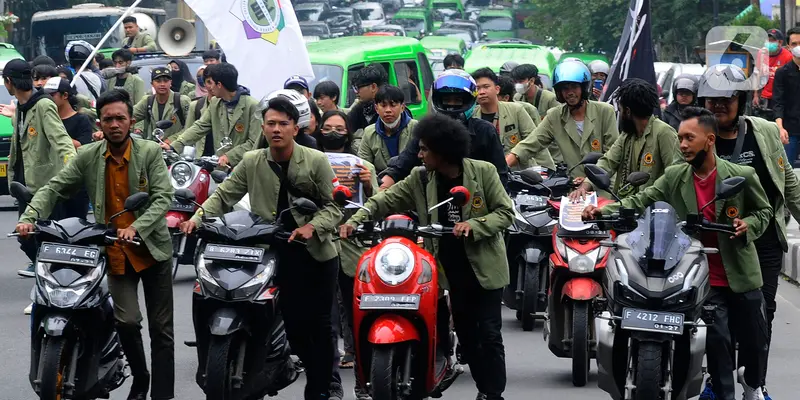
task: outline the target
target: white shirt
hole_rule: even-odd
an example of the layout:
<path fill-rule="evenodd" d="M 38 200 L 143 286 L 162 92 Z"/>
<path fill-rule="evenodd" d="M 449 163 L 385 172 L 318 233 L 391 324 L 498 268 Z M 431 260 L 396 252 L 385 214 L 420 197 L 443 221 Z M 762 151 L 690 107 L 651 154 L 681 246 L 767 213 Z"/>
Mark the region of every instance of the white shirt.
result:
<path fill-rule="evenodd" d="M 576 123 L 579 136 L 582 136 L 584 129 L 584 122 L 586 121 L 575 121 L 575 123 Z"/>
<path fill-rule="evenodd" d="M 97 99 L 92 93 L 87 86 L 85 81 L 81 77 L 85 78 L 89 83 L 92 87 L 95 92 L 98 96 L 102 93 L 102 83 L 101 79 L 98 75 L 91 71 L 83 71 L 75 80 L 75 87 L 79 94 L 81 94 L 87 97 L 93 101 L 97 101 Z"/>

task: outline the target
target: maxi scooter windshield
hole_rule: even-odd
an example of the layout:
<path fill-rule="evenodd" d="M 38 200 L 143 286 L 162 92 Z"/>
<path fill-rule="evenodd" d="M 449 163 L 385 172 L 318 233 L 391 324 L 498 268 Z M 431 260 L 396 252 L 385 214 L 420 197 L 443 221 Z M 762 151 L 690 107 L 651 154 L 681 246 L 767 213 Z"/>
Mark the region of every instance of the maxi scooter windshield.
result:
<path fill-rule="evenodd" d="M 677 265 L 691 245 L 691 238 L 683 232 L 678 225 L 678 220 L 674 208 L 665 202 L 657 202 L 652 206 L 647 208 L 637 222 L 637 228 L 627 235 L 627 243 L 631 247 L 633 255 L 645 273 L 649 276 L 662 276 Z"/>

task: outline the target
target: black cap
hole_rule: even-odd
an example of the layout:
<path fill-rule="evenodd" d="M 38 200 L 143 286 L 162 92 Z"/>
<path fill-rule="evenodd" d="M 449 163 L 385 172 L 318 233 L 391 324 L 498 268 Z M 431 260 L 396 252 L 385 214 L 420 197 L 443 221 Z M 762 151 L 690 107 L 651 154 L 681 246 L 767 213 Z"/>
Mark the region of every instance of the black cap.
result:
<path fill-rule="evenodd" d="M 782 32 L 780 30 L 776 29 L 771 29 L 767 31 L 769 37 L 771 37 L 777 40 L 784 40 L 784 36 Z"/>
<path fill-rule="evenodd" d="M 162 67 L 157 67 L 152 70 L 151 79 L 153 82 L 157 79 L 162 77 L 166 77 L 172 79 L 172 69 L 166 66 L 160 66 Z"/>
<path fill-rule="evenodd" d="M 29 63 L 21 59 L 13 59 L 6 64 L 3 70 L 3 76 L 9 78 L 32 79 L 32 68 Z"/>
<path fill-rule="evenodd" d="M 214 59 L 219 60 L 220 58 L 220 52 L 212 49 L 213 50 L 206 50 L 203 54 L 202 56 L 203 60 Z"/>

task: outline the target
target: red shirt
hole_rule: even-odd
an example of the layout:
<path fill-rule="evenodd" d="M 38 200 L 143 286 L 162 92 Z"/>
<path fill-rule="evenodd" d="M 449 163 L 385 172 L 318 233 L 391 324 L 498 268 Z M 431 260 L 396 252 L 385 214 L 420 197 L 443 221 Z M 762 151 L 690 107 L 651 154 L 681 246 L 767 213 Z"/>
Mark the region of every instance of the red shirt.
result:
<path fill-rule="evenodd" d="M 698 208 L 699 209 L 713 199 L 715 195 L 717 171 L 715 169 L 709 176 L 702 180 L 698 178 L 696 174 L 693 176 Z M 728 287 L 728 280 L 722 263 L 721 254 L 707 254 L 710 273 L 710 285 L 720 287 Z M 701 238 L 703 245 L 707 247 L 719 248 L 718 234 L 713 232 L 703 232 Z M 703 217 L 711 222 L 716 222 L 715 204 L 713 203 L 703 211 Z"/>
<path fill-rule="evenodd" d="M 773 82 L 776 70 L 786 64 L 791 63 L 793 59 L 790 51 L 782 47 L 781 47 L 778 54 L 769 56 L 769 78 L 767 83 L 761 91 L 760 97 L 764 98 L 771 99 L 773 95 Z"/>

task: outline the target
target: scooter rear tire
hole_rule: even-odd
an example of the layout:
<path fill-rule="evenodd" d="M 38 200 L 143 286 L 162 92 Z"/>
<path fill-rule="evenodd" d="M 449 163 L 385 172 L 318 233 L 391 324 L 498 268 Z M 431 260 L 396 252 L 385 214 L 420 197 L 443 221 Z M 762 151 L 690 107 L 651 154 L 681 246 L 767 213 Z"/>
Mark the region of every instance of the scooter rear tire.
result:
<path fill-rule="evenodd" d="M 661 344 L 653 342 L 638 342 L 637 364 L 635 369 L 636 373 L 634 381 L 636 388 L 633 393 L 633 400 L 660 400 L 662 393 L 661 386 L 663 375 L 663 370 L 662 366 L 663 360 L 662 355 L 663 353 Z"/>
<path fill-rule="evenodd" d="M 372 355 L 370 379 L 372 393 L 371 394 L 373 400 L 397 400 L 399 396 L 398 384 L 400 376 L 399 369 L 400 359 L 397 345 L 377 345 L 373 348 Z"/>
<path fill-rule="evenodd" d="M 67 374 L 67 367 L 69 363 L 69 353 L 67 350 L 67 340 L 63 337 L 48 337 L 45 342 L 43 352 L 44 350 L 40 390 L 40 400 L 58 400 L 63 398 L 64 385 Z"/>

